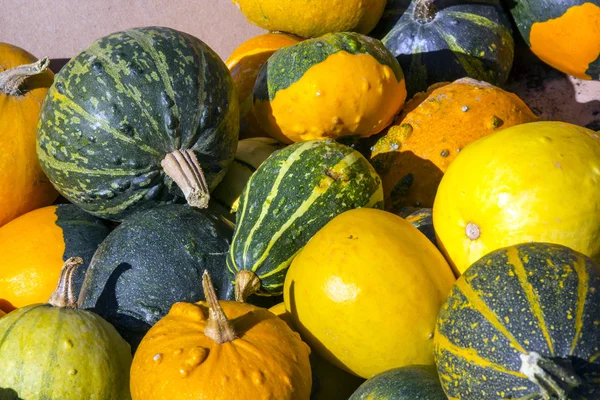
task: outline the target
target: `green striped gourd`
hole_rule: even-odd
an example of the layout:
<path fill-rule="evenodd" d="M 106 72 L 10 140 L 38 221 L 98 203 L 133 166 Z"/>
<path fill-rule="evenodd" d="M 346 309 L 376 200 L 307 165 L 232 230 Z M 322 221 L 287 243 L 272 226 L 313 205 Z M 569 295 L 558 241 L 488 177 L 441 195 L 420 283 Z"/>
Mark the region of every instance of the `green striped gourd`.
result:
<path fill-rule="evenodd" d="M 38 156 L 43 170 L 60 193 L 70 201 L 92 214 L 106 219 L 121 220 L 136 211 L 151 208 L 158 204 L 180 201 L 184 197 L 191 206 L 207 207 L 209 195 L 223 177 L 234 156 L 238 138 L 239 124 L 238 101 L 229 71 L 219 56 L 200 40 L 190 35 L 167 28 L 148 27 L 131 29 L 101 38 L 67 63 L 56 76 L 43 104 L 38 127 Z"/>
<path fill-rule="evenodd" d="M 235 221 L 235 214 L 239 206 L 239 198 L 249 178 L 264 161 L 275 151 L 286 147 L 276 140 L 271 138 L 263 137 L 256 137 L 240 140 L 238 143 L 236 154 L 234 159 L 221 183 L 218 185 L 211 195 L 211 200 L 217 203 L 219 214 L 220 214 L 231 221 Z"/>
<path fill-rule="evenodd" d="M 571 400 L 600 398 L 600 266 L 588 257 L 562 245 L 533 242 L 499 249 L 483 257 L 470 266 L 456 282 L 439 314 L 434 339 L 435 360 L 443 388 L 448 398 L 465 400 L 524 399 L 550 399 Z"/>
<path fill-rule="evenodd" d="M 294 256 L 311 238 L 317 231 L 338 214 L 348 210 L 363 207 L 383 208 L 383 200 L 381 180 L 366 158 L 357 151 L 331 140 L 315 140 L 291 145 L 270 156 L 250 178 L 241 196 L 234 236 L 227 260 L 228 269 L 236 279 L 236 299 L 241 300 L 256 292 L 270 295 L 282 293 L 285 275 Z"/>
<path fill-rule="evenodd" d="M 63 267 L 58 285 L 47 304 L 38 304 L 22 307 L 0 318 L 0 400 L 44 400 L 49 399 L 72 400 L 93 399 L 104 400 L 113 399 L 126 400 L 131 398 L 129 388 L 129 373 L 132 361 L 130 346 L 121 338 L 113 326 L 93 312 L 78 309 L 72 291 L 72 279 L 74 271 L 82 262 L 81 258 L 69 258 Z"/>

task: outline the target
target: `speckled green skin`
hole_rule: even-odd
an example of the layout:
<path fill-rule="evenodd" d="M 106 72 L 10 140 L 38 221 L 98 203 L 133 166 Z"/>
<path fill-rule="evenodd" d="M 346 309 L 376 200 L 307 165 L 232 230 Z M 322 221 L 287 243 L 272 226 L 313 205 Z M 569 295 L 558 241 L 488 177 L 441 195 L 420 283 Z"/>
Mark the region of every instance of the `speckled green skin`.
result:
<path fill-rule="evenodd" d="M 281 294 L 286 273 L 294 256 L 318 230 L 339 214 L 348 210 L 363 207 L 383 208 L 383 192 L 380 178 L 364 156 L 355 150 L 331 140 L 322 141 L 316 140 L 291 145 L 271 155 L 250 178 L 241 196 L 236 219 L 236 229 L 227 261 L 228 268 L 234 278 L 239 270 L 252 270 L 261 280 L 261 293 Z"/>
<path fill-rule="evenodd" d="M 317 64 L 321 63 L 331 55 L 343 51 L 353 54 L 370 54 L 383 65 L 387 65 L 391 68 L 399 82 L 405 78 L 398 63 L 394 57 L 379 40 L 353 32 L 345 32 L 341 33 L 330 33 L 317 38 L 309 39 L 293 45 L 281 48 L 274 53 L 261 69 L 254 87 L 254 100 L 273 100 L 277 92 L 287 88 L 301 79 L 308 69 Z"/>
<path fill-rule="evenodd" d="M 111 231 L 111 228 L 102 220 L 93 216 L 74 205 L 70 204 L 61 204 L 57 206 L 55 213 L 57 217 L 55 224 L 61 228 L 65 246 L 65 250 L 62 257 L 63 261 L 67 261 L 70 257 L 81 257 L 84 263 L 75 270 L 72 278 L 73 288 L 73 292 L 76 297 L 79 293 L 84 279 L 85 273 L 94 254 L 98 247 Z"/>
<path fill-rule="evenodd" d="M 361 385 L 348 400 L 448 400 L 441 386 L 434 366 L 420 366 L 410 366 L 389 370 L 381 373 L 371 378 Z"/>
<path fill-rule="evenodd" d="M 80 307 L 91 309 L 113 324 L 134 350 L 148 329 L 167 313 L 175 302 L 196 302 L 204 299 L 201 276 L 205 269 L 209 272 L 220 299 L 232 299 L 233 292 L 227 289 L 226 255 L 229 248 L 233 227 L 230 222 L 207 211 L 196 210 L 186 205 L 173 204 L 160 206 L 137 214 L 127 219 L 109 235 L 96 252 L 86 275 L 79 299 Z"/>
<path fill-rule="evenodd" d="M 506 82 L 513 63 L 514 47 L 510 22 L 501 5 L 499 0 L 490 0 L 482 1 L 470 0 L 457 2 L 453 0 L 436 0 L 434 4 L 437 10 L 432 21 L 424 23 L 417 21 L 413 15 L 417 0 L 413 0 L 392 29 L 383 37 L 382 42 L 398 60 L 405 75 L 409 98 L 417 92 L 424 91 L 433 83 L 455 80 L 466 76 L 479 80 L 486 81 L 495 85 L 501 85 Z M 399 1 L 399 7 L 405 7 L 405 3 Z"/>
<path fill-rule="evenodd" d="M 566 247 L 552 244 L 532 243 L 500 249 L 485 256 L 471 266 L 456 282 L 439 314 L 434 340 L 435 357 L 441 382 L 448 397 L 465 400 L 522 399 L 541 399 L 538 387 L 519 372 L 522 364 L 519 354 L 537 352 L 542 356 L 571 360 L 577 374 L 587 382 L 582 387 L 569 395 L 569 399 L 600 399 L 600 266 L 587 257 Z"/>
<path fill-rule="evenodd" d="M 89 311 L 57 308 L 51 306 L 38 304 L 17 309 L 0 319 L 0 399 L 13 400 L 17 399 L 30 400 L 81 400 L 85 399 L 112 400 L 130 400 L 129 385 L 129 373 L 132 360 L 130 347 L 110 324 L 97 315 Z"/>
<path fill-rule="evenodd" d="M 193 149 L 202 167 L 211 190 L 219 183 L 233 158 L 237 145 L 239 126 L 238 101 L 229 71 L 219 56 L 197 38 L 168 28 L 151 27 L 133 29 L 112 34 L 100 39 L 67 63 L 56 76 L 44 102 L 38 126 L 38 156 L 43 169 L 59 192 L 70 201 L 96 216 L 119 221 L 134 212 L 166 202 L 182 201 L 180 188 L 164 173 L 160 164 L 165 155 L 177 149 Z"/>
<path fill-rule="evenodd" d="M 600 6 L 600 1 L 596 0 L 520 0 L 510 2 L 510 11 L 521 34 L 529 46 L 531 46 L 530 35 L 532 25 L 537 22 L 543 22 L 560 17 L 568 11 L 571 7 L 583 5 L 585 3 L 591 3 Z M 588 68 L 586 74 L 596 80 L 600 80 L 600 55 L 596 60 L 591 63 Z"/>

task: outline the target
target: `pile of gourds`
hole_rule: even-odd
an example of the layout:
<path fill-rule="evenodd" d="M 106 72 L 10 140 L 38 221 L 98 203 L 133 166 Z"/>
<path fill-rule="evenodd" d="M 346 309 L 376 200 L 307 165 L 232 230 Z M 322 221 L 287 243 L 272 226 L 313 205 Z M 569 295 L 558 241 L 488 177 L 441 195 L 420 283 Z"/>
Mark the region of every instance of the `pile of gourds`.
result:
<path fill-rule="evenodd" d="M 102 37 L 69 61 L 55 76 L 42 61 L 16 46 L 0 45 L 0 399 L 209 399 L 213 400 L 248 399 L 595 399 L 600 397 L 600 139 L 591 129 L 557 121 L 541 121 L 519 97 L 500 88 L 507 81 L 515 53 L 511 17 L 533 52 L 551 66 L 582 79 L 600 79 L 600 6 L 598 2 L 523 0 L 511 5 L 497 1 L 387 0 L 310 1 L 306 0 L 233 0 L 250 21 L 273 32 L 250 39 L 238 47 L 225 62 L 200 39 L 166 27 L 133 28 Z"/>

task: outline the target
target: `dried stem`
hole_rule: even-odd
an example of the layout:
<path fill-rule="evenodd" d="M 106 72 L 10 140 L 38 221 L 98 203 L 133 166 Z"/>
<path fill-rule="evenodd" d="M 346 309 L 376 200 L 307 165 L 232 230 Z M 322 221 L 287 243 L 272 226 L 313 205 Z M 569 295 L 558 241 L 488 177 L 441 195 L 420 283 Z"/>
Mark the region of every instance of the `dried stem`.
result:
<path fill-rule="evenodd" d="M 20 65 L 2 72 L 0 72 L 0 90 L 10 96 L 18 96 L 22 94 L 22 86 L 26 79 L 32 76 L 37 75 L 45 71 L 48 67 L 50 62 L 48 56 L 33 63 L 29 64 Z"/>
<path fill-rule="evenodd" d="M 162 160 L 161 164 L 166 174 L 173 179 L 182 191 L 189 205 L 193 207 L 202 208 L 207 208 L 210 197 L 209 190 L 203 170 L 200 165 L 195 154 L 192 150 L 176 150 L 169 154 Z"/>
<path fill-rule="evenodd" d="M 204 335 L 219 344 L 234 341 L 237 337 L 235 331 L 231 323 L 227 318 L 217 298 L 215 290 L 208 272 L 205 270 L 202 277 L 204 294 L 209 307 L 209 318 L 204 330 Z"/>
<path fill-rule="evenodd" d="M 77 309 L 77 303 L 73 291 L 73 276 L 76 270 L 83 262 L 82 258 L 78 257 L 70 257 L 64 264 L 61 270 L 58 284 L 56 288 L 49 298 L 48 303 L 49 304 L 55 307 Z"/>

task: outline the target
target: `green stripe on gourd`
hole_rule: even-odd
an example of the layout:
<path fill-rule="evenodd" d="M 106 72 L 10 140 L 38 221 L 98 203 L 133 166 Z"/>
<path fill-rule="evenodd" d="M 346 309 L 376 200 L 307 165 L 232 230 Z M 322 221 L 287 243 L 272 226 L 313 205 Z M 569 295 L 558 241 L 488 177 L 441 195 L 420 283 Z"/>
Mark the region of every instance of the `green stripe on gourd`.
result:
<path fill-rule="evenodd" d="M 242 194 L 237 215 L 237 225 L 227 261 L 228 268 L 236 281 L 236 297 L 241 300 L 258 290 L 263 294 L 281 294 L 286 272 L 293 258 L 318 230 L 338 214 L 351 209 L 363 207 L 383 208 L 383 194 L 380 178 L 365 158 L 357 151 L 333 141 L 328 140 L 303 142 L 288 146 L 269 157 L 250 178 Z"/>
<path fill-rule="evenodd" d="M 351 54 L 369 54 L 382 64 L 390 67 L 399 81 L 403 80 L 403 74 L 397 61 L 385 48 L 379 40 L 353 32 L 345 32 L 341 33 L 330 33 L 320 37 L 306 40 L 291 46 L 281 48 L 274 53 L 260 71 L 255 87 L 254 95 L 256 100 L 273 100 L 277 92 L 287 88 L 299 80 L 311 67 L 324 61 L 331 55 L 344 51 Z"/>

